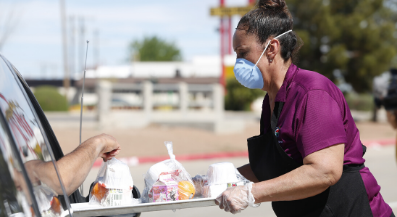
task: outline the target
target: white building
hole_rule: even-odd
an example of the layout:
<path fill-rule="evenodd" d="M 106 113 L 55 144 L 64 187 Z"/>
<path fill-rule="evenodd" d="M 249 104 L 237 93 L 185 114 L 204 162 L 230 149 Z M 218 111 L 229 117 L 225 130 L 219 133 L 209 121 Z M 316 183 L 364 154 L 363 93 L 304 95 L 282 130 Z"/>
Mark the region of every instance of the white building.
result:
<path fill-rule="evenodd" d="M 219 56 L 196 56 L 191 61 L 185 62 L 134 62 L 126 65 L 110 66 L 99 66 L 99 68 L 87 70 L 86 74 L 86 78 L 169 78 L 180 77 L 189 78 L 195 77 L 199 78 L 208 77 L 220 77 L 221 73 L 221 60 Z M 235 62 L 235 55 L 227 55 L 224 60 L 226 66 L 233 66 Z"/>

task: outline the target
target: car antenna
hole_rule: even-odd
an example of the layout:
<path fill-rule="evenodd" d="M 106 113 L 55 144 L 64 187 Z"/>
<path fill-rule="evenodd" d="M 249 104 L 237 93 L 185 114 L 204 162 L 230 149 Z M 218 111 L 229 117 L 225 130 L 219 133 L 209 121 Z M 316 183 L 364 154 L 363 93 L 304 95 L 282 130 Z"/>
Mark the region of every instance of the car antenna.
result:
<path fill-rule="evenodd" d="M 83 107 L 83 99 L 85 83 L 86 67 L 87 60 L 88 50 L 89 41 L 87 39 L 86 55 L 85 60 L 85 64 L 83 76 L 83 81 L 82 90 L 81 101 L 80 122 L 80 130 L 79 141 L 79 145 L 81 145 L 82 128 L 82 123 Z M 83 184 L 81 184 L 80 189 L 80 191 L 81 195 L 85 195 L 83 193 Z"/>

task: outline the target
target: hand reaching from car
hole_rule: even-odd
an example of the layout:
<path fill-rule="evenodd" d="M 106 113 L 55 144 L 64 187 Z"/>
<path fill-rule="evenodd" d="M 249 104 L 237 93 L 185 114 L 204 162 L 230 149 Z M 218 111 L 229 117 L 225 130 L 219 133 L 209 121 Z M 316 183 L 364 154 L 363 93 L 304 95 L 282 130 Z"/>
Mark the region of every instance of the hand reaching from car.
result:
<path fill-rule="evenodd" d="M 99 153 L 98 157 L 102 157 L 105 162 L 111 159 L 117 155 L 120 151 L 121 149 L 119 144 L 116 139 L 112 136 L 107 134 L 103 134 L 92 137 L 85 142 L 83 143 L 94 143 L 97 148 L 99 148 Z"/>

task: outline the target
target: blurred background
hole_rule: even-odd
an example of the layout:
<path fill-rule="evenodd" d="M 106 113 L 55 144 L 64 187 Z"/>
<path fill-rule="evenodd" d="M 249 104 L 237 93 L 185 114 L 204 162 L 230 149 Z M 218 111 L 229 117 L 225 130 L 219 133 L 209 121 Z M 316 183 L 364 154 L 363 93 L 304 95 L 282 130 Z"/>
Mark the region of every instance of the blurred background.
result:
<path fill-rule="evenodd" d="M 143 174 L 150 165 L 168 155 L 162 141 L 173 141 L 175 155 L 199 161 L 190 162 L 193 173 L 203 173 L 209 165 L 203 158 L 233 161 L 236 167 L 247 161 L 246 138 L 258 134 L 260 114 L 264 92 L 243 87 L 234 79 L 233 68 L 236 56 L 232 47 L 232 37 L 240 17 L 254 7 L 256 0 L 207 0 L 193 1 L 171 0 L 167 1 L 157 0 L 148 1 L 128 0 L 105 1 L 101 0 L 0 0 L 0 53 L 10 60 L 26 79 L 51 123 L 65 154 L 71 151 L 79 144 L 79 120 L 86 49 L 89 40 L 83 109 L 83 140 L 103 132 L 115 136 L 123 147 L 120 157 L 129 162 L 134 178 L 143 185 Z M 363 143 L 369 147 L 369 164 L 374 164 L 372 170 L 383 188 L 384 199 L 397 209 L 397 185 L 397 170 L 395 162 L 395 111 L 397 106 L 386 106 L 383 100 L 389 96 L 389 104 L 397 105 L 396 73 L 389 69 L 397 68 L 397 0 L 285 0 L 294 18 L 294 30 L 301 37 L 303 45 L 296 64 L 301 68 L 317 71 L 332 80 L 343 91 L 359 130 Z M 86 183 L 91 183 L 95 177 L 97 170 L 93 170 Z M 250 216 L 260 215 L 259 211 L 253 211 Z M 381 166 L 386 164 L 391 166 L 387 171 Z M 260 209 L 272 209 L 267 204 Z M 223 156 L 236 158 L 219 159 Z"/>

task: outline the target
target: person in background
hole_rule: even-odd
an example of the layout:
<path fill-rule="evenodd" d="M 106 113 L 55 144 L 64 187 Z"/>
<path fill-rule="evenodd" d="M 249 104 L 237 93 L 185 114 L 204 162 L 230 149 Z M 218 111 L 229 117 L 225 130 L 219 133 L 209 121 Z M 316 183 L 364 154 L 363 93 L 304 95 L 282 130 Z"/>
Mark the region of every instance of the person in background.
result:
<path fill-rule="evenodd" d="M 391 68 L 389 73 L 385 73 L 378 77 L 374 78 L 373 87 L 374 102 L 377 110 L 383 105 L 385 108 L 387 116 L 387 120 L 391 126 L 395 129 L 397 129 L 397 69 Z M 395 151 L 396 163 L 397 161 L 397 138 L 396 140 L 396 146 Z"/>
<path fill-rule="evenodd" d="M 395 130 L 397 129 L 397 110 L 390 110 L 392 111 L 387 111 L 387 119 L 388 121 Z M 397 139 L 396 137 L 395 151 L 396 163 L 397 161 Z"/>
<path fill-rule="evenodd" d="M 335 84 L 319 73 L 298 68 L 293 62 L 294 56 L 299 49 L 298 37 L 293 30 L 293 19 L 284 0 L 259 0 L 256 9 L 252 10 L 242 17 L 234 35 L 233 46 L 237 56 L 234 72 L 237 79 L 244 86 L 251 89 L 260 89 L 267 92 L 263 102 L 260 135 L 248 139 L 249 163 L 237 169 L 241 174 L 252 182 L 245 185 L 228 188 L 216 200 L 220 208 L 233 213 L 237 213 L 249 206 L 254 206 L 258 203 L 271 201 L 275 215 L 282 217 L 342 216 L 379 217 L 394 217 L 393 211 L 383 199 L 376 179 L 364 163 L 365 146 L 361 143 L 359 133 L 343 94 Z"/>

